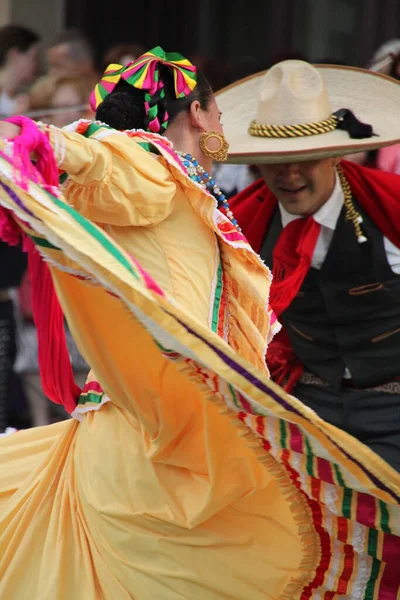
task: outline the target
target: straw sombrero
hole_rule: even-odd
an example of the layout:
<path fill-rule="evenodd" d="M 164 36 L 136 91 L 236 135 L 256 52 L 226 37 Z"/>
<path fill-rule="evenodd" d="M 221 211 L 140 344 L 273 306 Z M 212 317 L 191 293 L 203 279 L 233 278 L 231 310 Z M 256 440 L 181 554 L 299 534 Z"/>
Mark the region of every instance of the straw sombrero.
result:
<path fill-rule="evenodd" d="M 290 60 L 279 63 L 266 72 L 259 73 L 239 81 L 217 93 L 218 105 L 223 114 L 224 132 L 230 145 L 228 162 L 254 164 L 313 160 L 329 156 L 340 156 L 361 151 L 366 151 L 400 142 L 400 82 L 384 75 L 358 68 L 327 65 L 314 66 L 302 61 Z"/>

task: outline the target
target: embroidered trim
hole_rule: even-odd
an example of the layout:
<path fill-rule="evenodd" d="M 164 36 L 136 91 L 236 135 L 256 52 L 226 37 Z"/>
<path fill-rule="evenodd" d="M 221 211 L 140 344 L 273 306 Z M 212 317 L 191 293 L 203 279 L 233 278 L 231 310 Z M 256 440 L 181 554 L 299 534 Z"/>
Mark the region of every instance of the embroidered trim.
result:
<path fill-rule="evenodd" d="M 212 329 L 214 310 L 216 290 L 217 286 L 218 274 L 221 262 L 221 256 L 219 246 L 216 238 L 214 238 L 215 252 L 215 259 L 214 274 L 211 289 L 210 304 L 210 308 L 208 320 L 208 325 L 210 329 Z"/>
<path fill-rule="evenodd" d="M 215 276 L 215 284 L 213 292 L 213 300 L 211 320 L 211 330 L 227 341 L 225 337 L 227 330 L 227 310 L 226 289 L 224 283 L 224 278 L 223 267 L 219 249 L 218 250 L 218 265 Z"/>
<path fill-rule="evenodd" d="M 71 417 L 79 421 L 82 421 L 82 415 L 86 414 L 86 413 L 99 410 L 103 405 L 111 401 L 111 399 L 106 395 L 102 393 L 101 401 L 97 403 L 91 404 L 78 404 L 75 410 L 71 413 Z"/>

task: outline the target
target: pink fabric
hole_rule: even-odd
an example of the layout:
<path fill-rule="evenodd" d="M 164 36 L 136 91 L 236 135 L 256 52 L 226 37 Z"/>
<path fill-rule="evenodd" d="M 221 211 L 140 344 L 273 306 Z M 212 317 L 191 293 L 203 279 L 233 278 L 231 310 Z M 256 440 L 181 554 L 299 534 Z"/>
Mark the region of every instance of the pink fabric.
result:
<path fill-rule="evenodd" d="M 400 144 L 396 144 L 396 145 L 383 148 L 378 151 L 377 164 L 377 168 L 383 171 L 393 173 L 400 174 Z"/>
<path fill-rule="evenodd" d="M 13 218 L 10 212 L 5 208 L 0 206 L 0 239 L 5 242 L 11 246 L 17 246 L 21 241 L 21 230 Z"/>
<path fill-rule="evenodd" d="M 18 172 L 17 179 L 17 183 L 26 190 L 30 178 L 35 182 L 45 183 L 45 185 L 58 187 L 58 170 L 52 149 L 48 137 L 37 127 L 36 123 L 27 117 L 19 116 L 7 118 L 6 121 L 15 124 L 21 128 L 20 133 L 17 137 L 13 139 L 13 163 Z M 30 156 L 33 151 L 36 155 L 36 165 L 33 165 Z"/>
<path fill-rule="evenodd" d="M 55 403 L 63 405 L 69 414 L 75 409 L 81 391 L 74 381 L 72 367 L 67 346 L 64 325 L 64 316 L 56 295 L 49 268 L 36 249 L 29 237 L 25 236 L 24 245 L 28 252 L 28 263 L 29 273 L 32 284 L 32 310 L 38 337 L 38 358 L 43 390 L 46 396 Z M 13 163 L 15 181 L 26 191 L 30 180 L 42 184 L 46 189 L 58 188 L 58 170 L 49 140 L 45 134 L 40 131 L 35 123 L 26 117 L 19 116 L 6 119 L 21 128 L 20 135 L 13 139 Z M 16 241 L 15 230 L 10 224 L 10 214 L 3 208 L 0 212 L 0 228 L 4 241 L 11 243 Z M 34 151 L 36 156 L 36 166 L 31 161 L 31 155 Z"/>
<path fill-rule="evenodd" d="M 278 318 L 289 306 L 298 292 L 311 265 L 312 258 L 321 229 L 320 225 L 311 216 L 306 219 L 297 219 L 288 224 L 281 233 L 273 251 L 273 285 L 271 286 L 270 303 L 275 313 Z"/>

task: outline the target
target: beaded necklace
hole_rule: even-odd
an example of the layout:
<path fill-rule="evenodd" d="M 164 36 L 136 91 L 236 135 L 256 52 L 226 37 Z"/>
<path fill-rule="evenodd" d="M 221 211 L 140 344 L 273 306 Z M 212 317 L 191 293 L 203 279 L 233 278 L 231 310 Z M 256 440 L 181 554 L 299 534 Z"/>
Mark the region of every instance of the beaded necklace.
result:
<path fill-rule="evenodd" d="M 216 199 L 218 204 L 218 208 L 223 210 L 227 217 L 240 233 L 241 229 L 231 210 L 230 209 L 228 201 L 226 197 L 218 187 L 215 181 L 210 174 L 205 171 L 205 170 L 193 156 L 189 154 L 176 151 L 176 153 L 179 157 L 191 180 L 199 184 L 204 189 L 213 195 Z"/>

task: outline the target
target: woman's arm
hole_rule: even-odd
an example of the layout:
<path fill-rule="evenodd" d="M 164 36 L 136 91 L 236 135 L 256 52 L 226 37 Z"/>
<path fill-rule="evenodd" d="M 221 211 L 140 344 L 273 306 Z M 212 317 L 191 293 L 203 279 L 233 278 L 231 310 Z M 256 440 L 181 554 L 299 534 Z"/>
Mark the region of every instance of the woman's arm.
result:
<path fill-rule="evenodd" d="M 103 224 L 123 226 L 139 226 L 144 227 L 158 224 L 169 216 L 174 205 L 176 185 L 169 170 L 152 155 L 126 136 L 108 128 L 101 129 L 97 139 L 87 138 L 80 134 L 50 126 L 39 124 L 40 129 L 48 135 L 59 169 L 68 175 L 68 181 L 63 191 L 69 203 L 90 220 Z M 21 127 L 3 120 L 0 124 L 0 138 L 11 140 L 17 137 L 21 132 Z"/>
<path fill-rule="evenodd" d="M 144 227 L 158 224 L 169 216 L 174 205 L 176 190 L 176 184 L 169 170 L 134 140 L 121 133 L 105 128 L 98 132 L 98 138 L 87 138 L 80 134 L 63 130 L 56 130 L 50 128 L 50 137 L 53 148 L 58 147 L 59 161 L 59 168 L 68 174 L 68 181 L 63 191 L 69 203 L 90 220 L 103 224 L 123 226 L 139 226 Z M 57 143 L 56 136 L 62 136 Z"/>

